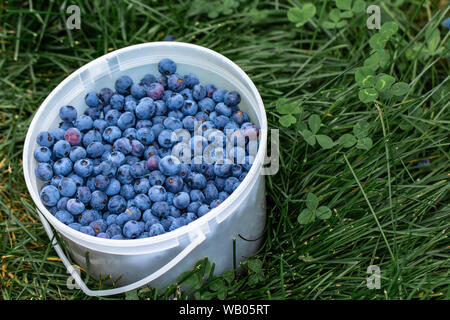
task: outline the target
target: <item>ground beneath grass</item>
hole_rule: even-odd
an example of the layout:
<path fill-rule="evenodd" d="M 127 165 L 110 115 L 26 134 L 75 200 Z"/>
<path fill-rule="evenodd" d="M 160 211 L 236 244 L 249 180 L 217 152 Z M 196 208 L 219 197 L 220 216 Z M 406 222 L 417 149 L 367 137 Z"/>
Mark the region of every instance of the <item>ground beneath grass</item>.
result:
<path fill-rule="evenodd" d="M 30 0 L 26 2 L 0 1 L 0 292 L 2 299 L 88 299 L 81 291 L 67 289 L 68 274 L 52 248 L 38 218 L 24 181 L 21 161 L 24 138 L 33 115 L 47 95 L 67 76 L 81 66 L 106 53 L 132 44 L 164 40 L 167 35 L 175 35 L 177 40 L 208 47 L 230 58 L 248 73 L 260 92 L 265 104 L 270 127 L 280 129 L 280 168 L 277 174 L 266 179 L 268 221 L 263 246 L 239 275 L 229 272 L 222 277 L 212 275 L 204 284 L 200 279 L 210 274 L 211 266 L 203 261 L 183 283 L 194 285 L 192 292 L 180 292 L 176 284 L 160 290 L 148 288 L 113 298 L 146 299 L 186 298 L 190 294 L 202 299 L 449 299 L 450 272 L 448 238 L 450 222 L 449 191 L 450 166 L 449 145 L 449 31 L 438 25 L 449 12 L 448 1 L 391 1 L 372 1 L 381 7 L 381 22 L 395 21 L 400 28 L 384 47 L 388 55 L 383 71 L 411 88 L 401 96 L 381 97 L 370 103 L 361 103 L 355 73 L 371 54 L 369 39 L 378 31 L 366 28 L 367 13 L 356 14 L 338 29 L 327 29 L 322 26 L 335 6 L 334 1 L 312 1 L 317 8 L 315 16 L 300 27 L 288 20 L 288 10 L 301 4 L 295 1 L 211 1 L 150 1 L 70 1 L 81 7 L 81 30 L 66 29 L 65 2 L 49 2 L 48 6 Z M 321 123 L 317 133 L 337 142 L 346 134 L 355 134 L 360 141 L 368 137 L 363 144 L 330 143 L 328 138 L 311 146 L 311 137 L 304 137 L 311 114 Z M 312 205 L 329 207 L 331 216 L 304 224 L 299 223 L 298 215 Z M 377 265 L 381 273 L 380 289 L 369 289 L 366 284 L 369 265 Z M 292 115 L 297 123 L 286 127 L 279 123 L 285 113 L 279 104 L 295 103 Z M 99 282 L 89 280 L 89 287 L 98 288 Z M 433 34 L 432 30 L 441 30 L 439 39 Z"/>

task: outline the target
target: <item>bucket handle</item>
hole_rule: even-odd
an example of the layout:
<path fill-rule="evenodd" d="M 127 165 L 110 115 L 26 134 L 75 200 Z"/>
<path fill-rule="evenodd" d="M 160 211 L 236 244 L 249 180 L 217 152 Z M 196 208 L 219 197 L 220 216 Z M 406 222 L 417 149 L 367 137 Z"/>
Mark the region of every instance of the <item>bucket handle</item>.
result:
<path fill-rule="evenodd" d="M 41 221 L 47 234 L 52 241 L 52 244 L 58 255 L 72 277 L 80 288 L 86 295 L 93 296 L 103 296 L 119 294 L 128 291 L 130 291 L 145 285 L 150 282 L 156 279 L 175 266 L 182 260 L 192 251 L 206 239 L 206 238 L 203 232 L 199 231 L 197 237 L 187 246 L 170 261 L 165 265 L 153 273 L 142 279 L 130 284 L 118 288 L 103 290 L 92 290 L 88 288 L 68 259 L 54 236 L 54 235 L 48 222 L 38 209 L 38 213 Z"/>

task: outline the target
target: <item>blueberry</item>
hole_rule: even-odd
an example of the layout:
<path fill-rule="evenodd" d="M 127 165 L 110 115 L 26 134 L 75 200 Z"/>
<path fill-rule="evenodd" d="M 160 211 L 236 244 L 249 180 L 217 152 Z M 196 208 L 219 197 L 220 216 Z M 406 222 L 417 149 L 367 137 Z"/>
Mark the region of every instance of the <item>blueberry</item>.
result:
<path fill-rule="evenodd" d="M 155 116 L 163 116 L 166 114 L 168 109 L 167 106 L 166 102 L 162 100 L 156 100 L 154 101 L 155 105 Z"/>
<path fill-rule="evenodd" d="M 240 165 L 238 164 L 234 164 L 236 165 L 233 165 L 231 169 L 232 172 L 232 176 L 235 177 L 239 178 L 242 174 L 244 172 L 244 168 Z"/>
<path fill-rule="evenodd" d="M 197 103 L 195 101 L 191 100 L 185 100 L 184 104 L 181 109 L 181 113 L 182 112 L 184 116 L 193 116 L 197 113 L 198 109 Z"/>
<path fill-rule="evenodd" d="M 94 91 L 90 91 L 92 92 L 88 92 L 85 97 L 85 103 L 90 107 L 95 107 L 99 105 L 100 101 L 98 94 Z"/>
<path fill-rule="evenodd" d="M 112 224 L 108 226 L 106 232 L 113 240 L 115 236 L 116 237 L 118 237 L 115 239 L 121 239 L 122 235 L 122 229 L 116 224 Z"/>
<path fill-rule="evenodd" d="M 182 123 L 179 119 L 172 117 L 167 117 L 163 122 L 164 127 L 167 129 L 174 131 L 183 127 Z"/>
<path fill-rule="evenodd" d="M 148 127 L 143 127 L 139 129 L 138 128 L 136 135 L 137 140 L 138 140 L 145 145 L 148 145 L 152 143 L 155 139 L 155 135 L 153 129 Z"/>
<path fill-rule="evenodd" d="M 131 174 L 131 166 L 126 164 L 119 166 L 116 176 L 117 180 L 119 180 L 120 183 L 124 184 L 128 184 L 132 182 L 133 180 L 133 178 Z"/>
<path fill-rule="evenodd" d="M 181 94 L 177 93 L 173 93 L 168 97 L 167 102 L 167 106 L 169 110 L 177 110 L 181 108 L 184 104 L 185 100 L 183 96 Z"/>
<path fill-rule="evenodd" d="M 177 218 L 181 216 L 181 210 L 177 208 L 172 205 L 169 206 L 169 211 L 168 215 L 173 217 Z"/>
<path fill-rule="evenodd" d="M 235 91 L 227 91 L 224 95 L 223 99 L 224 103 L 230 106 L 235 106 L 239 104 L 241 100 L 240 94 Z"/>
<path fill-rule="evenodd" d="M 140 158 L 136 156 L 132 155 L 127 155 L 125 158 L 125 164 L 127 164 L 131 166 L 132 165 L 140 161 Z"/>
<path fill-rule="evenodd" d="M 100 233 L 105 233 L 108 226 L 104 220 L 102 219 L 98 219 L 100 220 L 96 220 L 90 223 L 89 226 L 92 228 L 96 235 L 97 235 Z"/>
<path fill-rule="evenodd" d="M 136 139 L 137 137 L 137 130 L 134 128 L 127 128 L 122 134 L 123 137 L 130 139 Z"/>
<path fill-rule="evenodd" d="M 125 238 L 120 234 L 118 234 L 112 237 L 111 238 L 111 239 L 116 240 L 122 240 Z"/>
<path fill-rule="evenodd" d="M 136 122 L 136 127 L 135 125 L 136 130 L 138 130 L 144 127 L 146 127 L 151 128 L 153 124 L 149 119 L 141 119 Z"/>
<path fill-rule="evenodd" d="M 142 215 L 142 220 L 145 222 L 150 222 L 152 223 L 159 222 L 159 219 L 153 215 L 151 209 L 148 209 L 144 211 Z M 148 229 L 145 230 L 148 231 Z"/>
<path fill-rule="evenodd" d="M 73 223 L 74 221 L 74 216 L 65 210 L 60 210 L 55 213 L 55 218 L 56 218 L 60 221 L 67 225 Z"/>
<path fill-rule="evenodd" d="M 190 132 L 194 131 L 195 126 L 197 119 L 193 116 L 187 116 L 182 119 L 182 121 L 183 127 L 187 130 L 191 131 Z"/>
<path fill-rule="evenodd" d="M 99 190 L 96 190 L 92 192 L 90 201 L 90 205 L 92 209 L 97 210 L 102 210 L 106 208 L 108 203 L 108 199 L 107 195 L 103 192 Z"/>
<path fill-rule="evenodd" d="M 138 194 L 144 193 L 145 194 L 149 191 L 150 187 L 150 184 L 148 179 L 144 178 L 139 178 L 135 180 L 134 187 L 135 192 Z"/>
<path fill-rule="evenodd" d="M 131 143 L 129 139 L 125 138 L 118 138 L 113 144 L 113 150 L 117 152 L 120 152 L 124 155 L 131 153 L 132 149 Z"/>
<path fill-rule="evenodd" d="M 224 96 L 226 92 L 227 94 L 227 90 L 223 89 L 217 89 L 219 90 L 215 90 L 212 95 L 212 99 L 217 103 L 220 103 L 224 101 Z"/>
<path fill-rule="evenodd" d="M 186 86 L 184 82 L 184 80 L 182 76 L 176 73 L 172 74 L 167 78 L 167 86 L 169 89 L 170 90 L 177 92 L 179 92 L 185 88 Z"/>
<path fill-rule="evenodd" d="M 55 186 L 51 185 L 48 185 L 43 187 L 40 193 L 40 197 L 44 205 L 50 207 L 55 206 L 60 198 L 60 194 L 58 190 Z"/>
<path fill-rule="evenodd" d="M 156 82 L 160 84 L 165 88 L 163 89 L 167 89 L 167 77 L 164 75 L 159 75 L 157 78 Z"/>
<path fill-rule="evenodd" d="M 176 194 L 173 200 L 173 204 L 176 208 L 181 209 L 186 209 L 190 202 L 190 198 L 188 193 L 184 192 L 180 192 Z"/>
<path fill-rule="evenodd" d="M 188 224 L 196 220 L 199 217 L 193 212 L 189 212 L 189 211 L 185 213 L 180 217 L 184 219 L 186 225 L 187 224 Z"/>
<path fill-rule="evenodd" d="M 177 229 L 181 227 L 183 224 L 180 220 L 176 219 L 171 223 L 171 224 L 169 228 L 168 227 L 168 231 L 172 231 Z"/>
<path fill-rule="evenodd" d="M 145 84 L 141 83 L 133 83 L 135 84 L 131 85 L 130 92 L 133 97 L 137 99 L 140 99 L 146 96 L 146 88 Z"/>
<path fill-rule="evenodd" d="M 134 114 L 131 112 L 125 112 L 121 114 L 117 122 L 117 126 L 122 130 L 126 130 L 126 129 L 130 128 L 135 125 L 136 120 Z"/>
<path fill-rule="evenodd" d="M 85 186 L 81 186 L 77 188 L 76 197 L 79 200 L 86 205 L 89 204 L 89 203 L 91 199 L 91 194 L 92 194 L 89 188 Z"/>
<path fill-rule="evenodd" d="M 86 109 L 84 113 L 84 115 L 86 115 L 93 119 L 94 121 L 98 119 L 100 119 L 101 115 L 101 109 L 99 108 L 95 108 L 91 107 L 87 109 Z"/>
<path fill-rule="evenodd" d="M 149 86 L 153 83 L 156 82 L 156 77 L 154 75 L 150 74 L 146 74 L 141 80 L 140 83 L 145 84 L 143 85 Z"/>
<path fill-rule="evenodd" d="M 153 170 L 155 171 L 151 171 L 148 177 L 149 181 L 152 186 L 157 185 L 163 185 L 166 179 L 164 175 L 158 170 Z"/>
<path fill-rule="evenodd" d="M 206 179 L 204 175 L 200 173 L 196 173 L 194 172 L 187 178 L 187 182 L 190 187 L 194 189 L 202 189 L 206 187 Z"/>
<path fill-rule="evenodd" d="M 146 92 L 147 97 L 148 97 L 154 100 L 158 100 L 162 98 L 164 94 L 164 85 L 160 83 L 156 82 L 154 82 L 147 87 Z"/>
<path fill-rule="evenodd" d="M 153 185 L 148 191 L 148 195 L 151 201 L 153 202 L 166 201 L 167 197 L 167 193 L 164 187 L 160 185 Z"/>
<path fill-rule="evenodd" d="M 53 171 L 52 166 L 48 163 L 42 162 L 44 163 L 38 163 L 35 169 L 35 174 L 37 178 L 43 181 L 48 181 L 52 179 L 53 175 Z"/>
<path fill-rule="evenodd" d="M 151 225 L 148 232 L 149 236 L 156 236 L 165 233 L 165 231 L 163 227 L 160 223 L 154 223 L 156 224 Z"/>
<path fill-rule="evenodd" d="M 225 104 L 221 102 L 220 102 L 215 106 L 215 110 L 217 113 L 217 115 L 221 115 L 225 116 L 229 118 L 232 114 L 231 108 Z"/>
<path fill-rule="evenodd" d="M 102 233 L 98 233 L 96 236 L 99 238 L 101 238 L 110 239 L 110 238 L 109 234 L 108 234 L 104 232 L 100 232 Z"/>
<path fill-rule="evenodd" d="M 80 229 L 82 226 L 81 224 L 77 223 L 73 222 L 75 223 L 72 223 L 68 224 L 69 227 L 77 231 L 80 231 Z"/>
<path fill-rule="evenodd" d="M 149 157 L 147 160 L 147 166 L 149 170 L 154 171 L 152 170 L 157 170 L 159 168 L 159 164 L 161 159 L 158 155 L 156 155 Z"/>
<path fill-rule="evenodd" d="M 136 205 L 136 207 L 143 211 L 150 209 L 151 203 L 150 199 L 146 194 L 140 193 L 134 199 L 134 201 Z"/>
<path fill-rule="evenodd" d="M 72 179 L 76 183 L 77 187 L 79 187 L 83 185 L 84 183 L 84 179 L 80 176 L 74 173 L 72 173 L 67 176 L 67 177 Z M 59 182 L 58 183 L 59 185 Z"/>
<path fill-rule="evenodd" d="M 89 144 L 86 149 L 86 154 L 87 152 L 88 157 L 93 158 L 97 158 L 101 157 L 104 152 L 104 145 L 100 142 L 99 142 L 96 141 Z"/>
<path fill-rule="evenodd" d="M 234 177 L 230 177 L 225 180 L 224 191 L 230 194 L 236 189 L 240 182 L 238 178 Z"/>
<path fill-rule="evenodd" d="M 133 83 L 132 79 L 128 76 L 125 75 L 118 78 L 115 83 L 115 90 L 121 94 L 128 94 L 130 91 L 130 87 L 131 87 Z"/>
<path fill-rule="evenodd" d="M 247 172 L 243 172 L 239 177 L 239 181 L 241 181 L 242 182 L 245 178 L 247 174 Z"/>
<path fill-rule="evenodd" d="M 201 203 L 205 201 L 205 196 L 201 190 L 197 189 L 193 189 L 190 191 L 190 195 L 191 201 L 195 202 L 199 202 Z"/>
<path fill-rule="evenodd" d="M 214 166 L 214 174 L 219 177 L 228 177 L 231 175 L 231 171 L 232 165 L 228 163 L 215 163 Z"/>
<path fill-rule="evenodd" d="M 249 117 L 248 117 L 247 113 L 246 113 L 242 111 L 236 111 L 231 115 L 231 119 L 239 126 L 243 124 L 244 123 L 249 121 Z"/>
<path fill-rule="evenodd" d="M 167 202 L 163 201 L 154 202 L 151 208 L 153 215 L 160 218 L 163 217 L 165 217 L 169 212 L 169 206 Z"/>
<path fill-rule="evenodd" d="M 223 202 L 224 201 L 229 197 L 229 194 L 227 192 L 223 191 L 221 191 L 220 193 L 219 191 L 218 198 L 219 200 Z"/>
<path fill-rule="evenodd" d="M 100 163 L 100 168 L 102 175 L 109 177 L 114 177 L 117 171 L 117 167 L 115 163 L 114 163 L 110 160 L 105 160 Z"/>
<path fill-rule="evenodd" d="M 65 122 L 71 122 L 75 121 L 77 117 L 77 113 L 76 109 L 73 106 L 67 105 L 60 108 L 59 113 L 60 119 Z"/>
<path fill-rule="evenodd" d="M 188 88 L 186 88 L 184 89 L 179 92 L 183 97 L 186 100 L 193 100 L 192 90 Z"/>
<path fill-rule="evenodd" d="M 105 191 L 108 186 L 110 182 L 110 179 L 106 176 L 100 174 L 96 176 L 95 175 L 94 182 L 95 188 L 102 191 Z"/>
<path fill-rule="evenodd" d="M 108 126 L 117 126 L 118 119 L 120 118 L 121 114 L 121 112 L 115 109 L 111 109 L 106 113 L 104 118 Z"/>
<path fill-rule="evenodd" d="M 69 157 L 71 149 L 71 146 L 67 141 L 63 140 L 58 140 L 53 147 L 53 153 L 57 159 L 58 158 Z"/>
<path fill-rule="evenodd" d="M 74 165 L 73 168 L 76 174 L 83 178 L 90 176 L 92 169 L 93 166 L 91 160 L 87 159 L 79 159 L 81 160 L 77 160 Z"/>
<path fill-rule="evenodd" d="M 198 106 L 200 109 L 200 110 L 209 115 L 209 114 L 215 110 L 215 102 L 211 98 L 207 97 L 200 100 L 198 102 Z"/>
<path fill-rule="evenodd" d="M 168 176 L 173 175 L 177 175 L 180 171 L 180 166 L 181 164 L 179 159 L 173 156 L 169 155 L 161 159 L 159 163 L 159 171 L 163 174 Z"/>
<path fill-rule="evenodd" d="M 103 138 L 106 142 L 113 143 L 118 139 L 119 139 L 122 134 L 122 132 L 118 127 L 114 126 L 108 126 L 103 132 Z"/>
<path fill-rule="evenodd" d="M 158 142 L 161 147 L 168 148 L 172 147 L 177 141 L 177 135 L 171 130 L 166 129 L 162 130 L 158 136 Z"/>
<path fill-rule="evenodd" d="M 154 115 L 155 111 L 155 104 L 152 98 L 147 97 L 142 99 L 141 99 L 139 103 L 136 107 L 135 113 L 137 118 L 140 119 L 149 119 Z"/>
<path fill-rule="evenodd" d="M 115 166 L 118 167 L 125 163 L 125 156 L 122 152 L 116 151 L 114 151 L 110 153 L 107 159 L 109 161 Z"/>
<path fill-rule="evenodd" d="M 129 221 L 124 224 L 123 231 L 124 236 L 129 239 L 134 239 L 140 235 L 140 229 L 137 221 L 132 220 L 130 221 Z"/>
<path fill-rule="evenodd" d="M 206 92 L 206 96 L 210 98 L 212 98 L 214 91 L 217 90 L 216 86 L 213 84 L 207 84 L 205 87 Z"/>
<path fill-rule="evenodd" d="M 86 158 L 87 152 L 86 154 L 86 150 L 82 147 L 78 146 L 75 147 L 74 146 L 70 152 L 70 153 L 69 157 L 72 162 L 75 162 L 81 159 Z"/>
<path fill-rule="evenodd" d="M 146 174 L 148 173 L 147 164 L 146 166 L 146 161 L 140 161 L 130 166 L 130 175 L 134 178 L 138 178 L 142 177 Z"/>
<path fill-rule="evenodd" d="M 172 60 L 167 58 L 163 58 L 158 64 L 158 68 L 159 72 L 163 75 L 170 75 L 176 72 L 177 67 L 176 63 Z"/>
<path fill-rule="evenodd" d="M 50 131 L 50 134 L 54 137 L 55 141 L 62 140 L 64 139 L 64 135 L 66 130 L 65 130 L 61 128 L 55 128 Z"/>
<path fill-rule="evenodd" d="M 108 226 L 110 226 L 116 223 L 116 218 L 119 216 L 116 214 L 111 214 L 106 218 L 106 222 Z"/>
<path fill-rule="evenodd" d="M 219 193 L 215 185 L 210 183 L 209 182 L 203 190 L 203 193 L 205 197 L 205 201 L 206 203 L 210 203 L 213 200 L 218 198 L 219 194 Z"/>
<path fill-rule="evenodd" d="M 113 94 L 110 100 L 110 104 L 111 110 L 106 111 L 104 108 L 104 110 L 105 116 L 109 111 L 114 110 L 119 111 L 123 110 L 125 103 L 125 99 L 123 95 L 119 94 Z M 107 121 L 108 121 L 108 119 L 104 119 Z"/>
<path fill-rule="evenodd" d="M 198 201 L 193 201 L 195 202 L 191 202 L 186 209 L 188 213 L 189 212 L 197 213 L 199 208 L 202 204 L 202 203 Z"/>
<path fill-rule="evenodd" d="M 184 76 L 184 82 L 186 86 L 187 87 L 192 89 L 194 86 L 199 84 L 199 80 L 194 74 L 190 73 Z"/>
<path fill-rule="evenodd" d="M 197 216 L 199 217 L 203 217 L 206 214 L 211 210 L 207 204 L 203 204 L 198 208 L 197 212 Z"/>
<path fill-rule="evenodd" d="M 193 98 L 198 101 L 201 100 L 206 97 L 206 88 L 203 86 L 199 84 L 198 84 L 194 86 L 192 92 Z"/>
<path fill-rule="evenodd" d="M 66 176 L 71 173 L 73 166 L 73 165 L 72 161 L 68 158 L 62 158 L 58 160 L 53 164 L 53 172 L 57 175 L 62 176 Z"/>
<path fill-rule="evenodd" d="M 204 122 L 208 120 L 208 114 L 204 113 L 206 112 L 200 111 L 195 115 L 196 120 L 200 122 Z"/>
<path fill-rule="evenodd" d="M 112 96 L 115 93 L 109 88 L 104 88 L 100 90 L 99 95 L 99 99 L 104 106 L 105 106 L 110 104 L 110 100 Z"/>
<path fill-rule="evenodd" d="M 74 127 L 74 123 L 71 121 L 67 121 L 60 123 L 59 128 L 63 129 L 64 131 L 64 132 L 68 129 Z"/>
<path fill-rule="evenodd" d="M 115 195 L 111 197 L 108 202 L 108 206 L 107 206 L 109 211 L 114 214 L 123 212 L 126 208 L 126 202 L 124 198 L 122 196 L 118 195 Z"/>
<path fill-rule="evenodd" d="M 130 101 L 126 101 L 124 107 L 124 111 L 128 112 L 132 112 L 133 114 L 135 111 L 137 106 L 137 102 L 133 100 L 128 100 Z"/>
<path fill-rule="evenodd" d="M 86 234 L 91 236 L 95 236 L 95 233 L 93 229 L 89 226 L 85 226 L 87 225 L 80 227 L 80 230 L 79 231 Z"/>
<path fill-rule="evenodd" d="M 184 184 L 183 181 L 180 176 L 169 176 L 165 181 L 165 186 L 166 190 L 170 192 L 177 193 L 181 191 L 183 187 Z"/>
<path fill-rule="evenodd" d="M 77 189 L 76 183 L 71 179 L 69 178 L 62 178 L 59 184 L 58 189 L 62 197 L 70 197 L 74 195 L 76 193 Z"/>
<path fill-rule="evenodd" d="M 82 132 L 85 132 L 93 128 L 93 119 L 86 115 L 79 115 L 75 121 L 74 125 L 75 125 L 76 128 Z"/>
<path fill-rule="evenodd" d="M 66 209 L 73 215 L 78 215 L 82 213 L 85 209 L 85 205 L 79 200 L 77 199 L 69 199 L 66 205 Z"/>

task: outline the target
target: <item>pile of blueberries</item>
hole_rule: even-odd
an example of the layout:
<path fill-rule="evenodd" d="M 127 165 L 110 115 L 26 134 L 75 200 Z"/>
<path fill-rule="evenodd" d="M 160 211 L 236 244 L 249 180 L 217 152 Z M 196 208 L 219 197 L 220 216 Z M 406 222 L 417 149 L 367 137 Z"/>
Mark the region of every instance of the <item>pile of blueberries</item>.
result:
<path fill-rule="evenodd" d="M 248 115 L 237 107 L 241 100 L 239 93 L 216 88 L 213 84 L 202 85 L 194 74 L 180 75 L 176 72 L 177 64 L 169 59 L 163 59 L 158 63 L 159 76 L 148 74 L 135 84 L 129 76 L 120 76 L 115 83 L 115 91 L 107 88 L 87 93 L 85 100 L 88 107 L 82 115 L 78 115 L 75 108 L 67 105 L 60 108 L 59 115 L 62 121 L 57 129 L 38 133 L 34 157 L 37 163 L 34 174 L 45 183 L 40 192 L 41 201 L 57 219 L 76 230 L 92 236 L 111 239 L 134 239 L 155 236 L 177 229 L 197 219 L 222 203 L 241 183 L 252 165 L 258 146 L 259 127 L 251 123 Z M 186 135 L 174 134 L 181 131 L 193 135 L 186 143 Z M 175 148 L 181 144 L 188 148 Z M 207 158 L 205 150 L 210 150 Z"/>

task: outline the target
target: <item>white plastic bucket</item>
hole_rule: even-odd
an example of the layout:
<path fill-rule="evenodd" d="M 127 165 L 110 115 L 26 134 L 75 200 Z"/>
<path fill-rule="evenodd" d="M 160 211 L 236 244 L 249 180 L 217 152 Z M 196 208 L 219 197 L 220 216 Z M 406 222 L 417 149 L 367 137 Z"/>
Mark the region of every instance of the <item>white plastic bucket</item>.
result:
<path fill-rule="evenodd" d="M 175 281 L 183 272 L 191 270 L 197 261 L 206 257 L 211 261 L 216 263 L 215 271 L 219 274 L 233 267 L 233 239 L 235 238 L 235 255 L 237 263 L 244 261 L 260 247 L 266 220 L 264 178 L 261 174 L 263 159 L 266 152 L 267 136 L 267 121 L 263 102 L 254 84 L 238 66 L 227 58 L 211 50 L 197 45 L 175 42 L 153 42 L 128 47 L 115 51 L 96 59 L 77 70 L 56 87 L 44 101 L 33 118 L 25 140 L 23 156 L 23 168 L 26 183 L 44 227 L 62 261 L 79 286 L 86 294 L 94 296 L 117 294 L 149 284 L 154 287 L 162 287 Z M 84 96 L 87 91 L 98 90 L 104 87 L 113 88 L 115 79 L 122 75 L 128 75 L 136 82 L 148 73 L 158 74 L 157 65 L 158 61 L 167 57 L 177 62 L 177 72 L 184 74 L 191 72 L 198 76 L 202 84 L 214 83 L 217 87 L 240 92 L 242 100 L 239 107 L 250 115 L 251 121 L 261 126 L 260 146 L 254 163 L 246 177 L 237 189 L 219 206 L 195 221 L 174 231 L 157 236 L 143 239 L 125 240 L 116 240 L 93 237 L 74 230 L 58 220 L 47 210 L 41 201 L 39 194 L 42 183 L 35 178 L 34 172 L 36 164 L 33 156 L 38 133 L 59 126 L 59 108 L 64 105 L 72 105 L 80 112 L 85 110 Z M 110 275 L 115 279 L 122 277 L 117 283 L 120 287 L 108 290 L 89 290 L 67 258 L 54 237 L 51 226 L 56 230 L 63 240 L 73 260 L 79 265 L 86 269 L 86 253 L 89 252 L 90 275 L 96 279 Z"/>

